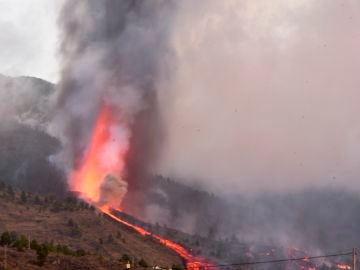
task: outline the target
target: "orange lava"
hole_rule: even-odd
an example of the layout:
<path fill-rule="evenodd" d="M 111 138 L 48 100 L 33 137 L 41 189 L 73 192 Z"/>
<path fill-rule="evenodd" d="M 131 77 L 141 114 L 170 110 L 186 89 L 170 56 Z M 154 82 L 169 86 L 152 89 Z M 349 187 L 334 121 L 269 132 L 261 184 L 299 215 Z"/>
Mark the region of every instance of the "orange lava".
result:
<path fill-rule="evenodd" d="M 100 209 L 101 211 L 109 216 L 115 220 L 133 229 L 143 236 L 151 236 L 156 239 L 161 243 L 176 252 L 179 256 L 183 258 L 186 262 L 187 269 L 195 270 L 210 269 L 215 269 L 213 265 L 207 262 L 202 258 L 196 257 L 189 253 L 185 248 L 178 244 L 172 241 L 166 239 L 157 235 L 152 234 L 142 228 L 123 220 L 116 216 L 112 214 L 109 208 L 105 206 Z"/>
<path fill-rule="evenodd" d="M 349 265 L 345 264 L 338 264 L 337 267 L 339 269 L 350 270 L 353 268 Z"/>
<path fill-rule="evenodd" d="M 103 106 L 100 112 L 93 131 L 89 145 L 87 149 L 82 163 L 79 169 L 72 173 L 70 185 L 71 190 L 80 192 L 83 198 L 93 203 L 98 201 L 100 197 L 99 188 L 105 176 L 109 173 L 120 175 L 124 166 L 123 158 L 126 153 L 126 147 L 122 147 L 119 145 L 114 146 L 110 145 L 114 139 L 111 135 L 110 127 L 115 123 L 115 119 L 112 117 L 110 108 L 106 106 Z M 102 157 L 106 151 L 106 146 L 111 147 L 115 147 L 116 154 L 107 160 Z"/>
<path fill-rule="evenodd" d="M 121 177 L 124 167 L 124 160 L 127 150 L 127 137 L 122 141 L 117 141 L 118 138 L 112 134 L 112 127 L 119 127 L 118 119 L 113 116 L 111 109 L 107 106 L 103 106 L 101 109 L 93 130 L 89 143 L 82 161 L 80 167 L 71 174 L 70 189 L 79 193 L 82 198 L 91 204 L 99 206 L 100 196 L 100 188 L 106 175 L 110 174 L 114 174 Z M 191 254 L 183 247 L 171 241 L 156 235 L 153 235 L 149 232 L 141 228 L 123 220 L 112 214 L 109 205 L 102 205 L 99 209 L 106 214 L 115 220 L 127 226 L 132 228 L 140 234 L 144 236 L 151 236 L 170 249 L 174 251 L 186 261 L 188 269 L 195 270 L 213 268 L 213 265 L 208 263 L 202 258 L 196 257 Z"/>

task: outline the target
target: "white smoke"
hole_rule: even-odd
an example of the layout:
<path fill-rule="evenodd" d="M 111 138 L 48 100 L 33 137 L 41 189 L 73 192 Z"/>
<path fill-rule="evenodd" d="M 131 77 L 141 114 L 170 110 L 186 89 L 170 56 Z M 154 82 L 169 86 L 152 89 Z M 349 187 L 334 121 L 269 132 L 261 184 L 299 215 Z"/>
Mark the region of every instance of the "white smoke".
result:
<path fill-rule="evenodd" d="M 119 207 L 124 197 L 127 192 L 127 188 L 128 184 L 123 180 L 122 179 L 111 174 L 108 174 L 104 179 L 100 187 L 100 198 L 98 204 L 100 206 L 106 205 L 116 209 Z"/>
<path fill-rule="evenodd" d="M 165 146 L 160 170 L 165 174 L 181 179 L 192 185 L 196 183 L 218 193 L 246 193 L 250 191 L 280 191 L 297 190 L 308 187 L 343 187 L 359 189 L 358 178 L 360 174 L 360 126 L 356 117 L 360 114 L 359 99 L 360 78 L 357 73 L 360 67 L 359 46 L 360 5 L 358 1 L 309 1 L 305 0 L 287 1 L 231 1 L 204 0 L 200 1 L 182 1 L 178 11 L 172 37 L 172 43 L 177 53 L 176 58 L 177 68 L 172 80 L 167 86 L 170 103 L 163 103 L 168 137 Z"/>

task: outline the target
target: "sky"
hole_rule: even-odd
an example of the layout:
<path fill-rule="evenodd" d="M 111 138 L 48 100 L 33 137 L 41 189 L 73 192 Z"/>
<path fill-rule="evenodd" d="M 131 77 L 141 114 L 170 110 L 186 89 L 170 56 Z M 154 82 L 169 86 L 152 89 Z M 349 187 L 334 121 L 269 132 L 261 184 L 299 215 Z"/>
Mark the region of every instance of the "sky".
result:
<path fill-rule="evenodd" d="M 59 59 L 58 55 L 59 41 L 59 33 L 56 23 L 62 0 L 0 0 L 0 8 L 1 12 L 0 21 L 0 73 L 10 76 L 18 76 L 25 75 L 38 77 L 53 82 L 57 82 L 59 78 Z"/>

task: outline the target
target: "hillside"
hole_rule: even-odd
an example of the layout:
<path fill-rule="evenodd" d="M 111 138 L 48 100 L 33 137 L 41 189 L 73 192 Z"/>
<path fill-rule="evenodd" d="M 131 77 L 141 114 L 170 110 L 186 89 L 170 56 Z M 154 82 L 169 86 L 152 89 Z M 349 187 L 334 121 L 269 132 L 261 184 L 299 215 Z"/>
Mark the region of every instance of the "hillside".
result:
<path fill-rule="evenodd" d="M 51 192 L 56 193 L 64 193 L 66 189 L 64 176 L 54 164 L 49 161 L 49 157 L 54 155 L 61 149 L 61 145 L 58 139 L 50 135 L 48 131 L 51 112 L 54 107 L 53 102 L 53 98 L 55 94 L 55 85 L 41 79 L 29 77 L 11 77 L 0 75 L 0 97 L 3 102 L 0 107 L 0 176 L 0 180 L 22 189 L 45 193 Z"/>
<path fill-rule="evenodd" d="M 148 264 L 169 267 L 173 265 L 182 265 L 182 260 L 173 252 L 150 237 L 144 238 L 132 230 L 119 224 L 99 213 L 93 208 L 82 202 L 70 197 L 64 200 L 58 200 L 50 196 L 40 196 L 29 193 L 11 192 L 11 189 L 2 187 L 0 191 L 0 232 L 16 232 L 18 239 L 22 235 L 31 240 L 35 240 L 39 243 L 47 243 L 54 246 L 55 251 L 50 253 L 46 263 L 41 269 L 112 269 L 125 263 L 118 260 L 125 256 L 137 263 L 142 259 Z M 35 251 L 25 249 L 22 253 L 13 248 L 9 248 L 9 264 L 12 269 L 37 269 Z M 64 255 L 63 249 L 57 253 L 57 245 L 66 246 L 72 255 Z M 4 256 L 0 256 L 0 262 L 3 263 Z M 79 254 L 85 256 L 75 256 Z"/>

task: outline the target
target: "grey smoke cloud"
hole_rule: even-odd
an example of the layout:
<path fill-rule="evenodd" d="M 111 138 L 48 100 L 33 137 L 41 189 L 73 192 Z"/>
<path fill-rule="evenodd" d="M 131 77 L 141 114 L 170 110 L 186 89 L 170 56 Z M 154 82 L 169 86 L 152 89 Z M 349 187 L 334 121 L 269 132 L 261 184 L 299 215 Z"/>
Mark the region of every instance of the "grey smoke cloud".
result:
<path fill-rule="evenodd" d="M 168 138 L 165 144 L 160 169 L 166 175 L 175 176 L 191 184 L 198 184 L 218 193 L 245 193 L 249 191 L 273 191 L 296 190 L 308 187 L 335 187 L 358 188 L 360 153 L 360 126 L 357 119 L 360 112 L 360 80 L 358 74 L 360 59 L 358 52 L 360 45 L 360 7 L 358 1 L 229 1 L 182 1 L 178 11 L 171 40 L 176 50 L 176 71 L 171 82 L 167 85 L 169 102 L 163 105 Z"/>
<path fill-rule="evenodd" d="M 157 115 L 157 82 L 160 77 L 159 70 L 170 54 L 167 37 L 170 25 L 163 22 L 170 22 L 171 18 L 173 1 L 120 1 L 114 0 L 96 1 L 74 1 L 70 0 L 65 2 L 59 21 L 64 39 L 61 46 L 62 62 L 62 74 L 59 89 L 58 103 L 54 119 L 54 132 L 61 134 L 65 148 L 62 156 L 69 174 L 80 166 L 89 143 L 97 118 L 106 107 L 112 119 L 108 127 L 111 134 L 111 141 L 106 142 L 107 148 L 103 151 L 106 161 L 102 162 L 111 168 L 118 167 L 119 172 L 106 172 L 119 174 L 124 179 L 130 182 L 129 189 L 134 188 L 139 181 L 143 181 L 150 166 L 161 129 L 159 119 Z M 121 153 L 126 153 L 126 160 L 116 161 L 121 155 L 114 155 L 113 149 L 121 149 Z M 115 156 L 115 161 L 110 160 Z"/>

